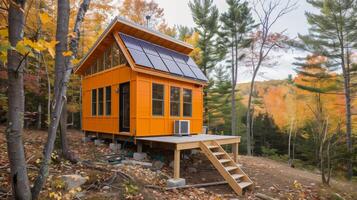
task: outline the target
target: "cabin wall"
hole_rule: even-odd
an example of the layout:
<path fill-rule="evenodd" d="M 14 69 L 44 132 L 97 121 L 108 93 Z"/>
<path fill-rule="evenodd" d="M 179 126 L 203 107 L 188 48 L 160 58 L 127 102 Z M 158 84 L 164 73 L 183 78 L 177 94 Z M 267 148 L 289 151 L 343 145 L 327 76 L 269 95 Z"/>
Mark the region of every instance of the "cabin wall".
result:
<path fill-rule="evenodd" d="M 135 130 L 136 120 L 135 122 L 136 115 L 136 111 L 135 106 L 131 106 L 137 104 L 136 103 L 136 77 L 137 73 L 133 71 L 126 65 L 121 65 L 121 66 L 108 69 L 98 73 L 91 75 L 83 77 L 82 82 L 82 129 L 85 131 L 89 131 L 103 133 L 119 134 L 119 84 L 131 81 L 130 82 L 130 101 L 131 107 L 130 114 L 130 135 L 134 134 L 133 130 Z M 102 88 L 102 87 L 111 86 L 111 115 L 106 117 L 105 108 L 105 100 L 104 100 L 104 112 L 102 116 L 92 116 L 91 103 L 91 95 L 92 89 Z M 105 94 L 104 95 L 104 99 L 105 99 Z"/>
<path fill-rule="evenodd" d="M 171 79 L 163 78 L 141 73 L 138 72 L 136 82 L 137 80 L 137 94 L 136 117 L 136 121 L 137 125 L 136 130 L 136 136 L 148 136 L 169 135 L 173 135 L 173 124 L 174 120 L 190 120 L 190 130 L 192 134 L 202 133 L 203 117 L 203 87 L 192 83 L 183 82 Z M 170 116 L 170 86 L 174 86 L 178 87 L 192 90 L 192 117 L 183 117 L 183 110 L 182 105 L 183 99 L 182 90 L 180 101 L 181 102 L 180 109 L 180 117 L 174 117 Z M 164 84 L 164 116 L 152 116 L 152 83 Z"/>

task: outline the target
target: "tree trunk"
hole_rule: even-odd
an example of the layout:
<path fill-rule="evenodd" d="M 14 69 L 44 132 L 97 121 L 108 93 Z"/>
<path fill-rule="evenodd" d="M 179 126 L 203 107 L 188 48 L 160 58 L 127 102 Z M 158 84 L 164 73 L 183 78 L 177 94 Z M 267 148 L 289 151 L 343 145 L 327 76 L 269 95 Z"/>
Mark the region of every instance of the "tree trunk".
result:
<path fill-rule="evenodd" d="M 37 125 L 37 129 L 41 129 L 42 125 L 41 121 L 42 123 L 42 107 L 41 103 L 39 103 L 38 108 L 38 118 Z"/>
<path fill-rule="evenodd" d="M 37 199 L 46 179 L 48 175 L 49 162 L 51 157 L 51 154 L 54 148 L 54 141 L 55 143 L 57 129 L 60 121 L 60 117 L 66 100 L 67 85 L 69 81 L 73 68 L 71 63 L 72 55 L 71 59 L 66 59 L 65 63 L 64 73 L 61 80 L 59 87 L 54 89 L 57 89 L 57 93 L 55 92 L 55 98 L 53 103 L 54 107 L 51 116 L 51 120 L 48 132 L 48 139 L 45 148 L 45 153 L 43 161 L 40 168 L 40 171 L 35 181 L 34 186 L 32 190 L 33 199 Z M 78 44 L 79 33 L 75 30 L 78 30 L 84 18 L 84 16 L 89 6 L 90 0 L 84 0 L 81 5 L 76 18 L 74 32 L 78 34 L 76 36 L 73 40 L 77 40 Z M 58 5 L 58 16 L 57 25 L 61 23 L 59 19 L 63 20 L 61 16 L 62 14 L 62 10 L 67 9 L 63 12 L 69 12 L 69 4 L 68 0 L 59 0 Z M 71 45 L 70 45 L 72 52 L 76 52 L 76 48 L 72 50 L 72 44 L 75 43 L 71 41 Z M 59 28 L 57 28 L 56 39 L 58 34 Z M 67 35 L 60 35 L 66 39 Z M 58 54 L 57 50 L 58 46 L 56 46 L 56 55 Z"/>
<path fill-rule="evenodd" d="M 246 132 L 247 140 L 247 155 L 251 156 L 252 155 L 251 146 L 251 128 L 252 130 L 251 123 L 251 106 L 253 91 L 254 87 L 255 79 L 257 73 L 257 69 L 259 69 L 260 65 L 260 61 L 257 66 L 259 66 L 254 70 L 250 85 L 248 100 L 247 113 L 247 117 L 246 121 L 247 125 L 247 134 Z"/>
<path fill-rule="evenodd" d="M 236 65 L 234 64 L 237 64 L 237 60 L 234 58 L 238 56 L 234 54 L 234 43 L 232 40 L 232 58 L 231 77 L 232 80 L 231 85 L 232 86 L 231 91 L 231 129 L 232 135 L 236 135 L 236 120 L 236 110 L 235 85 L 235 78 L 236 74 L 235 73 L 235 69 Z M 233 41 L 233 36 L 232 39 Z M 237 50 L 236 51 L 237 53 Z"/>
<path fill-rule="evenodd" d="M 37 199 L 46 179 L 48 175 L 48 171 L 50 159 L 52 154 L 56 137 L 57 128 L 61 117 L 62 110 L 64 106 L 64 102 L 66 98 L 64 93 L 63 95 L 63 88 L 66 87 L 66 83 L 64 79 L 64 75 L 66 72 L 66 59 L 63 55 L 64 52 L 67 51 L 67 44 L 69 16 L 70 7 L 69 4 L 69 0 L 58 0 L 57 20 L 56 41 L 60 42 L 56 45 L 55 68 L 54 101 L 54 109 L 51 115 L 51 120 L 48 132 L 48 139 L 45 148 L 44 158 L 41 165 L 38 177 L 36 179 L 32 191 L 33 199 Z"/>
<path fill-rule="evenodd" d="M 22 61 L 22 56 L 14 50 L 8 50 L 7 62 L 8 71 L 7 69 L 8 79 L 8 125 L 6 130 L 7 148 L 11 174 L 11 180 L 13 197 L 16 199 L 31 199 L 31 195 L 29 182 L 27 172 L 25 156 L 23 142 L 22 138 L 24 118 L 24 104 L 25 98 L 24 94 L 23 71 L 24 64 Z M 8 12 L 9 36 L 9 42 L 14 48 L 18 42 L 23 39 L 24 15 L 23 11 L 26 1 L 13 1 L 10 5 Z"/>
<path fill-rule="evenodd" d="M 351 136 L 352 129 L 351 124 L 351 99 L 350 92 L 351 94 L 350 85 L 350 77 L 349 79 L 350 74 L 348 73 L 343 76 L 345 76 L 344 81 L 345 105 L 346 104 L 345 108 L 346 112 L 346 137 L 347 151 L 349 154 L 349 156 L 347 162 L 347 177 L 350 181 L 352 179 L 353 173 L 352 155 L 353 151 Z"/>

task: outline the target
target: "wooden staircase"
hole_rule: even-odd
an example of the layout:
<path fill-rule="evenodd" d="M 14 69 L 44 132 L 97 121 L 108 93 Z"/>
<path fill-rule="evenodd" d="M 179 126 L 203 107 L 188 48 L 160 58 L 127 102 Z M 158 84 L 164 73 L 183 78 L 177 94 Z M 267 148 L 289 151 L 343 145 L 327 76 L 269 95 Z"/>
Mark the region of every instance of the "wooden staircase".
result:
<path fill-rule="evenodd" d="M 244 190 L 249 189 L 253 189 L 253 183 L 251 180 L 226 152 L 216 141 L 212 141 L 208 142 L 200 142 L 200 147 L 201 149 L 214 166 L 228 183 L 233 190 L 239 195 L 242 195 Z"/>

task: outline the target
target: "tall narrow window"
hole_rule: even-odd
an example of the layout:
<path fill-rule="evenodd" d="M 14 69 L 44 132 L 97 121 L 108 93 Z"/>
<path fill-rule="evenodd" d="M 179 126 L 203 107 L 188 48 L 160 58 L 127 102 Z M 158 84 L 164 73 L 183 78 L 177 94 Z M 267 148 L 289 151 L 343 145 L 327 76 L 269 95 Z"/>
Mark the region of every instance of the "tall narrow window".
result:
<path fill-rule="evenodd" d="M 98 115 L 101 116 L 103 115 L 103 105 L 104 107 L 103 100 L 103 88 L 99 88 L 98 91 Z"/>
<path fill-rule="evenodd" d="M 104 53 L 104 68 L 103 70 L 111 68 L 111 64 L 112 60 L 111 55 L 111 47 L 112 46 L 108 47 Z"/>
<path fill-rule="evenodd" d="M 186 89 L 184 89 L 183 92 L 183 116 L 187 117 L 191 117 L 192 115 L 192 90 Z"/>
<path fill-rule="evenodd" d="M 152 114 L 154 115 L 163 116 L 164 114 L 164 86 L 160 84 L 153 84 L 152 87 Z"/>
<path fill-rule="evenodd" d="M 107 86 L 105 89 L 105 93 L 106 99 L 105 97 L 106 101 L 105 99 L 106 103 L 105 110 L 106 110 L 106 114 L 107 116 L 111 115 L 111 86 Z"/>
<path fill-rule="evenodd" d="M 176 87 L 171 87 L 170 92 L 170 115 L 173 116 L 180 116 L 180 88 Z"/>
<path fill-rule="evenodd" d="M 97 114 L 97 91 L 96 89 L 92 89 L 92 116 L 96 116 Z"/>
<path fill-rule="evenodd" d="M 114 42 L 112 46 L 112 51 L 113 57 L 112 55 L 113 62 L 112 60 L 113 66 L 114 67 L 118 65 L 121 64 L 120 61 L 120 51 L 117 44 Z"/>

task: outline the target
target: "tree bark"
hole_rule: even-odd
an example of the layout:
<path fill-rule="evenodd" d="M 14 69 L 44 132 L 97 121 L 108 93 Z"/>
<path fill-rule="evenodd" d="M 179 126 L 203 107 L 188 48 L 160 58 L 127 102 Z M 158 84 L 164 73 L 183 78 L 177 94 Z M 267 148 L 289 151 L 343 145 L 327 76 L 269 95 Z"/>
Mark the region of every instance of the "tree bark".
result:
<path fill-rule="evenodd" d="M 48 175 L 49 167 L 49 163 L 51 156 L 51 154 L 54 148 L 54 143 L 56 138 L 56 134 L 60 119 L 66 99 L 67 85 L 69 81 L 73 68 L 71 61 L 74 57 L 73 54 L 70 58 L 65 60 L 64 73 L 59 83 L 59 88 L 55 88 L 55 98 L 53 102 L 53 110 L 51 113 L 51 120 L 48 132 L 48 139 L 45 148 L 45 152 L 43 161 L 41 165 L 39 173 L 35 181 L 34 186 L 32 190 L 33 199 L 37 199 L 46 179 Z M 84 0 L 81 5 L 77 15 L 74 31 L 76 34 L 75 40 L 77 40 L 78 45 L 79 28 L 84 18 L 84 16 L 89 6 L 90 0 Z M 69 9 L 69 0 L 59 0 L 58 5 L 58 17 L 62 19 L 60 16 L 63 9 Z M 72 52 L 77 52 L 74 45 L 70 45 Z M 59 53 L 56 45 L 56 55 Z M 63 36 L 67 41 L 67 35 Z M 58 19 L 57 26 L 60 20 Z M 60 30 L 57 28 L 57 32 Z M 58 34 L 56 33 L 56 39 Z"/>
<path fill-rule="evenodd" d="M 33 199 L 37 199 L 47 177 L 48 173 L 49 164 L 54 147 L 54 143 L 56 138 L 56 134 L 58 126 L 61 116 L 62 110 L 64 106 L 66 98 L 65 94 L 66 94 L 66 85 L 64 78 L 64 74 L 66 73 L 66 59 L 63 55 L 64 52 L 67 51 L 67 45 L 69 14 L 70 9 L 69 0 L 58 0 L 57 17 L 57 22 L 56 39 L 59 43 L 56 45 L 55 68 L 54 100 L 53 105 L 54 109 L 51 115 L 51 120 L 48 132 L 48 139 L 45 148 L 44 157 L 40 169 L 39 173 L 35 181 L 34 186 L 32 190 Z"/>
<path fill-rule="evenodd" d="M 27 172 L 25 156 L 23 142 L 22 138 L 24 118 L 24 103 L 25 99 L 24 92 L 23 74 L 24 70 L 24 63 L 21 61 L 22 57 L 17 51 L 9 49 L 8 52 L 7 62 L 8 86 L 8 125 L 6 130 L 7 148 L 10 165 L 12 190 L 13 195 L 15 199 L 31 199 L 31 195 L 29 182 Z M 9 42 L 14 48 L 18 42 L 23 39 L 24 17 L 23 11 L 26 1 L 13 0 L 10 4 L 8 12 L 9 36 Z"/>

